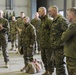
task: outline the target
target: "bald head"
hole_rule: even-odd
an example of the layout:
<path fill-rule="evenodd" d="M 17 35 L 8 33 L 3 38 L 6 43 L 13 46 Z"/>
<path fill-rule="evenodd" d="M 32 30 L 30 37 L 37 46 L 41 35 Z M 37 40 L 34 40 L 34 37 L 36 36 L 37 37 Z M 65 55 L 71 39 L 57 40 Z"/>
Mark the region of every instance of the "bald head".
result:
<path fill-rule="evenodd" d="M 67 10 L 67 19 L 70 21 L 68 22 L 72 22 L 76 20 L 76 7 L 73 7 Z"/>
<path fill-rule="evenodd" d="M 35 18 L 39 18 L 39 13 L 37 11 L 35 14 Z"/>
<path fill-rule="evenodd" d="M 46 8 L 44 7 L 40 7 L 38 10 L 39 16 L 42 17 L 46 15 Z"/>
<path fill-rule="evenodd" d="M 3 12 L 4 11 L 0 10 L 0 18 L 3 18 Z"/>
<path fill-rule="evenodd" d="M 55 4 L 54 6 L 50 6 L 48 10 L 49 14 L 52 18 L 56 17 L 58 13 L 58 8 Z"/>

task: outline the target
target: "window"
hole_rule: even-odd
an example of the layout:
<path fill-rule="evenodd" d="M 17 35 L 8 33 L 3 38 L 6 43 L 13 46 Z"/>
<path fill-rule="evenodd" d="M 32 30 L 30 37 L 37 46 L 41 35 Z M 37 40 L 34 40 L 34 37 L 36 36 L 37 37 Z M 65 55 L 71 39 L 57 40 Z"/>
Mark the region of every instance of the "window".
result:
<path fill-rule="evenodd" d="M 12 10 L 13 8 L 13 0 L 6 0 L 6 10 Z"/>
<path fill-rule="evenodd" d="M 59 15 L 60 13 L 63 17 L 64 15 L 64 11 L 59 11 Z"/>

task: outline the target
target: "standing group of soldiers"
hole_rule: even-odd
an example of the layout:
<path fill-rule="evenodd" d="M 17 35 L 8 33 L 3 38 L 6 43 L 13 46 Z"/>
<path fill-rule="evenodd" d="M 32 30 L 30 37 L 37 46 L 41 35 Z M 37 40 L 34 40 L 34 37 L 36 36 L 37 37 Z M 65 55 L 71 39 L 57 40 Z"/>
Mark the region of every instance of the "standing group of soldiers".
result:
<path fill-rule="evenodd" d="M 65 64 L 64 59 L 65 55 L 67 60 L 66 62 L 67 64 L 68 74 L 71 75 L 76 75 L 76 55 L 75 53 L 76 49 L 75 45 L 76 31 L 75 26 L 76 28 L 76 8 L 70 8 L 67 12 L 67 19 L 62 16 L 58 13 L 58 7 L 54 5 L 55 6 L 51 6 L 48 8 L 48 12 L 49 16 L 47 15 L 47 11 L 45 7 L 39 7 L 38 12 L 36 12 L 35 17 L 35 18 L 30 21 L 29 17 L 26 17 L 22 11 L 21 13 L 21 17 L 16 20 L 18 21 L 16 21 L 14 16 L 12 17 L 12 21 L 10 23 L 10 31 L 11 35 L 12 49 L 14 46 L 14 40 L 16 40 L 16 35 L 18 32 L 18 48 L 19 52 L 21 50 L 23 55 L 25 67 L 27 66 L 28 62 L 28 60 L 33 59 L 34 52 L 33 49 L 33 44 L 37 42 L 38 43 L 39 53 L 41 49 L 41 56 L 45 69 L 45 73 L 41 74 L 44 75 L 52 75 L 52 74 L 54 71 L 54 66 L 56 69 L 56 74 L 59 75 L 66 75 L 64 64 Z M 7 68 L 8 66 L 7 64 L 9 60 L 6 47 L 7 49 L 7 41 L 5 37 L 9 29 L 7 28 L 8 24 L 7 20 L 2 17 L 3 13 L 4 12 L 0 11 L 0 41 L 0 46 L 2 46 L 2 48 L 5 64 Z M 70 23 L 68 26 L 68 19 Z M 16 43 L 15 46 L 17 46 Z M 52 18 L 54 19 L 51 19 Z"/>
<path fill-rule="evenodd" d="M 46 13 L 46 8 L 44 7 L 40 7 L 38 10 L 39 16 L 41 20 L 41 24 L 39 33 L 40 37 L 39 41 L 41 49 L 41 54 L 42 60 L 44 64 L 45 68 L 45 73 L 41 74 L 44 75 L 52 75 L 52 74 L 54 71 L 54 66 L 56 69 L 56 75 L 66 75 L 65 67 L 64 66 L 65 62 L 64 61 L 64 57 L 66 57 L 66 62 L 68 73 L 68 75 L 76 75 L 76 53 L 75 55 L 76 49 L 76 41 L 75 43 L 76 39 L 76 8 L 74 7 L 71 8 L 67 10 L 67 19 L 62 16 L 58 13 L 58 7 L 54 5 L 55 6 L 51 6 L 48 8 L 48 12 L 49 16 L 53 18 L 53 20 L 49 19 L 49 18 Z"/>

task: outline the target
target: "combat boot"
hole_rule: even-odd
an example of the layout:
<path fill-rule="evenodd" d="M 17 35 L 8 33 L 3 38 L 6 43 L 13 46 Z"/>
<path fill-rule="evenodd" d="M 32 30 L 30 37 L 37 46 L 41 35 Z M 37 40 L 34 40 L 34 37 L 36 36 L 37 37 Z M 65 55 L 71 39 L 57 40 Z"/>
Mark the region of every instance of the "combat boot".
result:
<path fill-rule="evenodd" d="M 25 65 L 20 71 L 22 72 L 25 71 Z"/>
<path fill-rule="evenodd" d="M 9 63 L 7 62 L 5 62 L 5 67 L 8 68 L 9 68 Z"/>

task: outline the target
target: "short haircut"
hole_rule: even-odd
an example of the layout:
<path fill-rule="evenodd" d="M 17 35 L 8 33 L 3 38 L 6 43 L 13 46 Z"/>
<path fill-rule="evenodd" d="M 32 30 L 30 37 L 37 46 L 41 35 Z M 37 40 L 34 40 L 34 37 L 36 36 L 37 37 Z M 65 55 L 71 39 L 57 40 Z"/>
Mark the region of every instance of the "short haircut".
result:
<path fill-rule="evenodd" d="M 49 7 L 52 8 L 56 9 L 57 13 L 58 11 L 58 7 L 55 5 Z"/>
<path fill-rule="evenodd" d="M 73 8 L 69 8 L 67 11 L 73 12 L 76 17 L 76 7 L 71 7 Z"/>
<path fill-rule="evenodd" d="M 41 7 L 38 9 L 42 9 L 46 14 L 47 11 L 45 7 Z"/>

